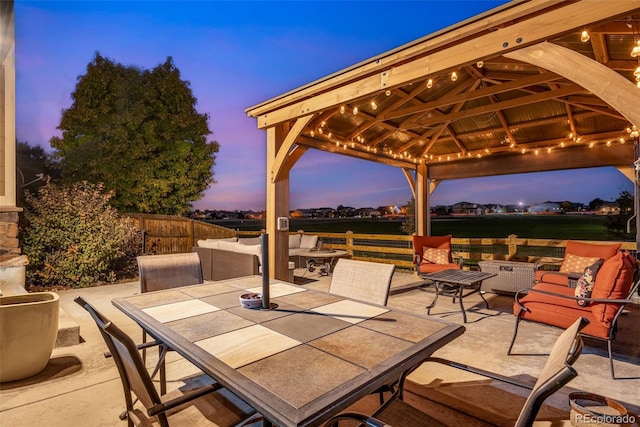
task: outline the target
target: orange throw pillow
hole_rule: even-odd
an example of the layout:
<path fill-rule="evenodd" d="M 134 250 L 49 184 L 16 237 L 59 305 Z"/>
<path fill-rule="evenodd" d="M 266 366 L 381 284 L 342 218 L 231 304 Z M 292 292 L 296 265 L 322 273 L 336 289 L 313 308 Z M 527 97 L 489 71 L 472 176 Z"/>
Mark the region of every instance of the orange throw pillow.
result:
<path fill-rule="evenodd" d="M 623 252 L 619 252 L 614 256 L 606 261 L 604 263 L 599 271 L 595 281 L 591 297 L 599 299 L 623 299 L 627 297 L 633 282 L 633 278 L 636 264 L 636 260 L 628 251 Z M 613 303 L 608 303 L 592 302 L 592 311 L 594 318 L 609 328 L 617 311 L 621 304 Z"/>
<path fill-rule="evenodd" d="M 422 259 L 421 264 L 449 264 L 449 250 L 445 249 L 427 248 L 425 247 L 423 251 L 423 255 Z"/>

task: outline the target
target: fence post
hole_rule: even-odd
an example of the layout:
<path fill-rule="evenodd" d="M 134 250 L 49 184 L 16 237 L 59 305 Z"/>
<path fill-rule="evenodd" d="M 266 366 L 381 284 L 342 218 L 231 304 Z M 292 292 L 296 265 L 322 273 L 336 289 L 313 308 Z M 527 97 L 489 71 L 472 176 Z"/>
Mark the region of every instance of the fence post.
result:
<path fill-rule="evenodd" d="M 345 244 L 348 255 L 353 256 L 353 232 L 348 230 L 345 234 Z"/>
<path fill-rule="evenodd" d="M 518 251 L 517 240 L 517 235 L 513 234 L 512 234 L 508 236 L 508 257 L 507 259 L 509 260 L 513 259 L 516 255 Z"/>

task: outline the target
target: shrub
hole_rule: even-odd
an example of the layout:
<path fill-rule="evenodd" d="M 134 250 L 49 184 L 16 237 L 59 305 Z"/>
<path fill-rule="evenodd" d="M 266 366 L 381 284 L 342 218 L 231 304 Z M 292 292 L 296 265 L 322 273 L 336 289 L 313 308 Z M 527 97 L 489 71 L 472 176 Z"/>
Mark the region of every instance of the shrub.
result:
<path fill-rule="evenodd" d="M 25 211 L 27 226 L 23 233 L 23 249 L 29 260 L 27 271 L 27 283 L 37 287 L 70 288 L 94 286 L 106 282 L 114 282 L 131 274 L 136 255 L 140 246 L 140 233 L 131 219 L 121 217 L 116 209 L 112 208 L 108 203 L 113 194 L 103 192 L 103 185 L 84 182 L 76 183 L 70 186 L 59 186 L 48 182 L 34 195 L 26 194 L 27 207 Z"/>

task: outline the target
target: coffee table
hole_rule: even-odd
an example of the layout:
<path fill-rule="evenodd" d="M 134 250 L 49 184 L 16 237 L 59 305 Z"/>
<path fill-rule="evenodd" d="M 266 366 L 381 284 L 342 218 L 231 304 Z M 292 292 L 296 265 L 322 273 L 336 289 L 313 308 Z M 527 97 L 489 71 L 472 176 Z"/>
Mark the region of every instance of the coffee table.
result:
<path fill-rule="evenodd" d="M 330 274 L 335 259 L 346 256 L 349 252 L 342 250 L 324 250 L 313 250 L 297 252 L 296 255 L 304 258 L 306 267 L 304 275 L 307 271 L 312 272 L 318 267 L 320 275 L 326 276 Z"/>
<path fill-rule="evenodd" d="M 452 296 L 455 304 L 455 299 L 458 298 L 463 317 L 464 323 L 468 323 L 465 310 L 463 303 L 463 298 L 477 292 L 485 303 L 487 309 L 490 307 L 481 290 L 482 281 L 489 278 L 496 276 L 496 274 L 487 272 L 452 269 L 445 270 L 424 275 L 423 278 L 431 280 L 435 284 L 436 290 L 434 299 L 430 305 L 426 307 L 429 315 L 431 309 L 436 305 L 439 295 L 444 292 L 439 287 L 447 288 L 454 293 L 446 296 Z M 463 293 L 463 289 L 470 289 L 468 293 Z"/>

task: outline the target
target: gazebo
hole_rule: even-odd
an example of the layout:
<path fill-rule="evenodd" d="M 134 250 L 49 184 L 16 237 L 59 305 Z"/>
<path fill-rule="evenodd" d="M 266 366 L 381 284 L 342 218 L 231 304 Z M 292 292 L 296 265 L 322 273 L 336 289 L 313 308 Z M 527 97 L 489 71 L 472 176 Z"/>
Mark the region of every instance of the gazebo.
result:
<path fill-rule="evenodd" d="M 298 159 L 311 148 L 395 166 L 405 174 L 416 201 L 416 234 L 430 234 L 429 196 L 442 180 L 552 170 L 613 166 L 630 179 L 635 181 L 640 108 L 640 3 L 636 0 L 601 1 L 516 0 L 246 109 L 247 114 L 256 119 L 258 128 L 266 130 L 267 158 L 267 208 L 266 229 L 269 236 L 270 277 L 287 279 L 287 233 L 278 230 L 278 218 L 289 216 L 289 174 Z"/>

